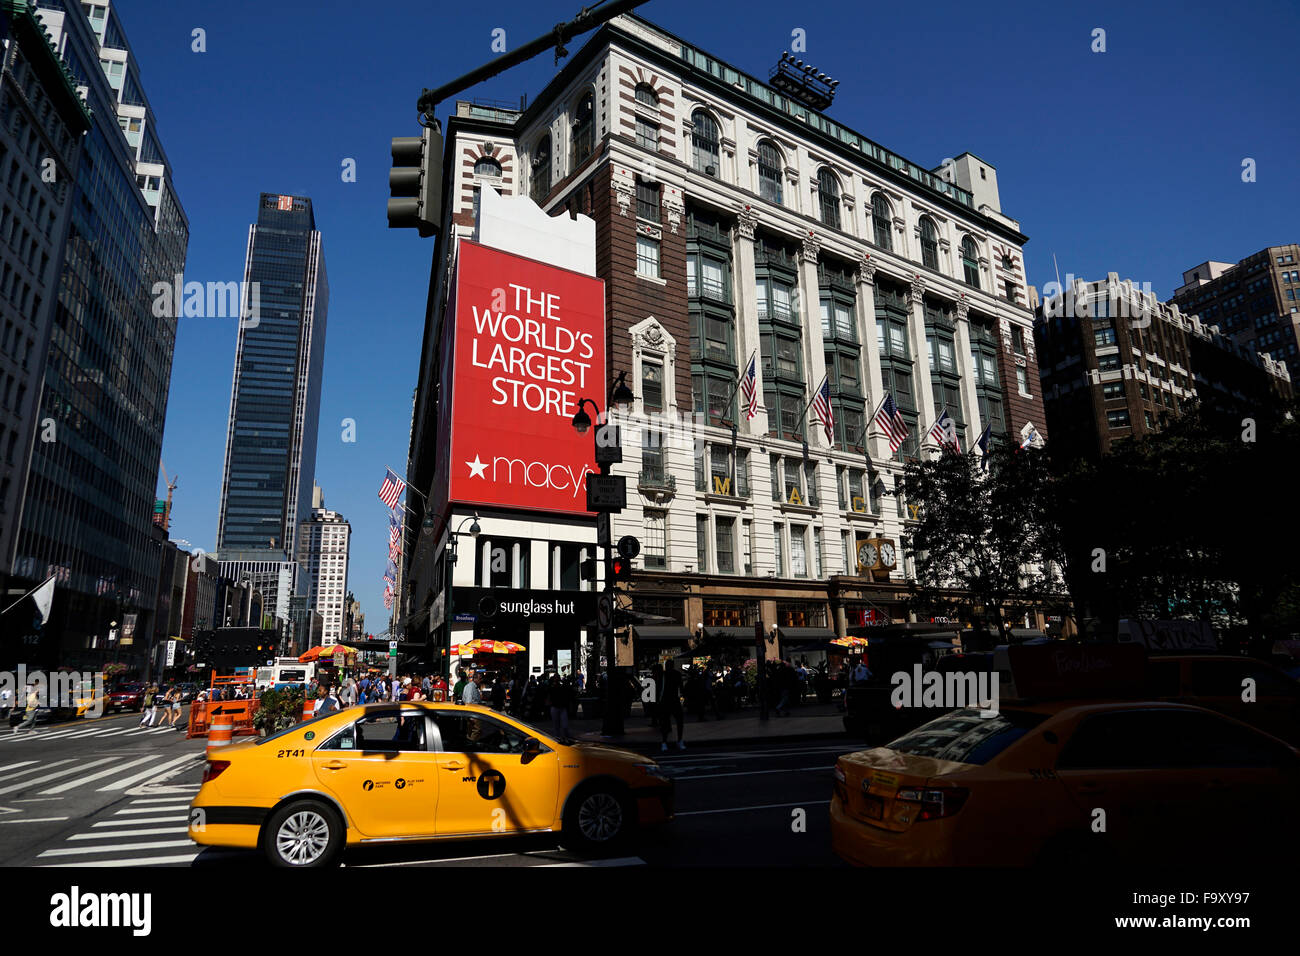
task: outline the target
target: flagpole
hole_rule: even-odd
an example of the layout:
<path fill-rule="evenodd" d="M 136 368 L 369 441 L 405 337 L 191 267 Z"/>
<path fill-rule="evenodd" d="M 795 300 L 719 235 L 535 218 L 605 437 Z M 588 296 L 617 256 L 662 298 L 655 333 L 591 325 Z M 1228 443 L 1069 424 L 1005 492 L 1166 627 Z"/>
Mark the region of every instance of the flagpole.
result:
<path fill-rule="evenodd" d="M 35 587 L 21 596 L 3 611 L 0 611 L 0 616 L 11 610 L 27 598 L 46 585 L 50 581 L 55 579 L 57 575 L 52 575 Z"/>

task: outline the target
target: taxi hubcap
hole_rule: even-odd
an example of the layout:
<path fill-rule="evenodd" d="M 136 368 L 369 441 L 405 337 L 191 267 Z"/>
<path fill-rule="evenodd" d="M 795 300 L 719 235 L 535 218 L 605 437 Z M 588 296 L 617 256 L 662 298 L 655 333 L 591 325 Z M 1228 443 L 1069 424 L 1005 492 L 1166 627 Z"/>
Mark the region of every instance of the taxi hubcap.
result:
<path fill-rule="evenodd" d="M 622 808 L 618 800 L 608 793 L 597 793 L 586 798 L 581 807 L 579 815 L 579 828 L 586 838 L 593 841 L 607 841 L 617 834 L 622 825 Z"/>
<path fill-rule="evenodd" d="M 288 862 L 299 865 L 313 862 L 323 854 L 329 842 L 329 826 L 325 819 L 318 813 L 311 811 L 301 811 L 288 817 L 280 828 L 277 835 L 277 846 L 280 856 Z"/>

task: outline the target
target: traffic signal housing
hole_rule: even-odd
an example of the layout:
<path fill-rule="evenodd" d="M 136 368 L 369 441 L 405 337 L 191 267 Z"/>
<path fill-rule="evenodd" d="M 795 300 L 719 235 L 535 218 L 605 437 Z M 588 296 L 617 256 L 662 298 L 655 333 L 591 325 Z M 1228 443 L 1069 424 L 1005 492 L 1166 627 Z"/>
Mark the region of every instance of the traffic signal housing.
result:
<path fill-rule="evenodd" d="M 596 581 L 597 577 L 597 562 L 595 558 L 589 558 L 582 561 L 580 565 L 580 576 L 582 580 Z"/>
<path fill-rule="evenodd" d="M 613 580 L 618 581 L 625 581 L 631 579 L 632 565 L 630 559 L 620 556 L 616 556 L 611 559 L 612 575 Z"/>
<path fill-rule="evenodd" d="M 390 198 L 387 205 L 388 228 L 415 228 L 423 238 L 436 235 L 441 225 L 441 192 L 443 137 L 434 127 L 425 127 L 420 137 L 394 137 L 391 142 L 393 168 L 390 172 Z"/>

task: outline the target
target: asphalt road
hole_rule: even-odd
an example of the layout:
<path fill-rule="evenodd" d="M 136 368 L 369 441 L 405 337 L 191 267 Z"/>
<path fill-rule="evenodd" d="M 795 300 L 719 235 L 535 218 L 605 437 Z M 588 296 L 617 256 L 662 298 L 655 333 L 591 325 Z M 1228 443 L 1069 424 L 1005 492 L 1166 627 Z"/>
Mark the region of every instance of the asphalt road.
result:
<path fill-rule="evenodd" d="M 205 742 L 172 730 L 138 730 L 139 715 L 130 714 L 45 728 L 35 735 L 0 732 L 0 866 L 231 866 L 264 865 L 257 852 L 197 847 L 187 837 L 188 804 L 200 786 Z M 830 849 L 827 816 L 834 756 L 857 748 L 851 741 L 838 736 L 816 741 L 713 746 L 653 755 L 677 780 L 677 819 L 639 836 L 616 855 L 594 861 L 569 853 L 550 836 L 352 849 L 343 858 L 346 867 L 413 866 L 750 866 L 754 865 L 831 866 L 840 864 Z"/>

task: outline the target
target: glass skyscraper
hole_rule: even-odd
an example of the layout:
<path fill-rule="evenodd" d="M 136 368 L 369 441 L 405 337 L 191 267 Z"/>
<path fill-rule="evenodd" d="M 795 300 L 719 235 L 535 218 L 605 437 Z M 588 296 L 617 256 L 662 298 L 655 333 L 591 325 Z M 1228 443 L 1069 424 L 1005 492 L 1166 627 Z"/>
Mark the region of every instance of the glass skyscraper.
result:
<path fill-rule="evenodd" d="M 151 526 L 177 322 L 175 313 L 159 317 L 153 309 L 153 286 L 184 272 L 189 226 L 172 185 L 170 168 L 157 138 L 134 60 L 109 5 L 68 0 L 39 0 L 37 13 L 78 85 L 94 119 L 82 145 L 38 412 L 39 428 L 54 425 L 34 442 L 15 554 L 14 575 L 37 583 L 52 574 L 56 579 L 53 619 L 45 629 L 46 641 L 62 647 L 42 647 L 42 657 L 58 653 L 61 663 L 77 663 L 79 650 L 103 648 L 114 620 L 122 623 L 122 660 L 144 652 L 144 647 L 127 646 L 132 624 L 140 634 L 151 630 L 160 554 Z M 129 143 L 123 114 L 135 116 L 150 132 Z M 146 198 L 138 175 L 147 148 L 152 196 Z M 117 49 L 110 56 L 100 46 L 110 29 Z M 112 81 L 106 61 L 119 63 Z"/>
<path fill-rule="evenodd" d="M 306 581 L 296 569 L 299 527 L 311 514 L 328 299 L 328 285 L 321 241 L 309 198 L 262 193 L 256 223 L 250 227 L 245 272 L 245 303 L 238 333 L 216 546 L 225 576 L 255 576 L 271 611 L 288 620 L 291 608 L 285 582 L 293 594 L 305 595 Z"/>

